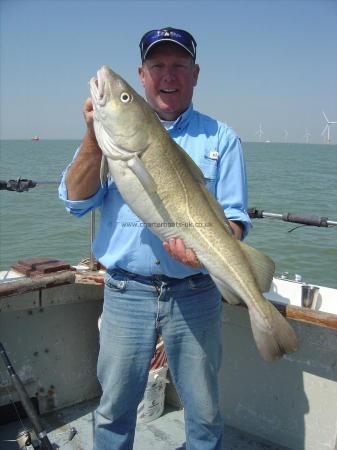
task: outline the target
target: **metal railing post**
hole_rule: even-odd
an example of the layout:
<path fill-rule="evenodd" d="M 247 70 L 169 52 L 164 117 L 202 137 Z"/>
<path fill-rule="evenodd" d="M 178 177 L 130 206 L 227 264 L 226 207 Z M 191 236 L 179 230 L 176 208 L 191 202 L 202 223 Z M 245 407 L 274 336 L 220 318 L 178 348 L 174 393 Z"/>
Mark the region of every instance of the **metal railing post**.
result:
<path fill-rule="evenodd" d="M 97 266 L 96 265 L 96 260 L 93 254 L 92 249 L 92 245 L 94 240 L 95 234 L 95 210 L 93 210 L 91 211 L 90 222 L 90 259 L 89 266 L 90 270 L 96 270 Z"/>

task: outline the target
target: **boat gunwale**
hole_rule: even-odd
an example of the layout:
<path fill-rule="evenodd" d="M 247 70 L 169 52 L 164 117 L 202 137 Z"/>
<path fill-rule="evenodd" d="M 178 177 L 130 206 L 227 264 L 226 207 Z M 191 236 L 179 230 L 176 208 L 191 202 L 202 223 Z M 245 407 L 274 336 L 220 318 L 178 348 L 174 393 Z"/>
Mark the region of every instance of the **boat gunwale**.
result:
<path fill-rule="evenodd" d="M 102 271 L 80 270 L 66 270 L 50 274 L 42 275 L 32 278 L 27 277 L 11 282 L 6 279 L 6 283 L 0 283 L 0 300 L 3 298 L 21 294 L 55 287 L 69 284 L 104 285 L 104 274 Z M 337 315 L 333 313 L 311 309 L 306 307 L 292 305 L 283 303 L 273 299 L 270 300 L 283 316 L 292 320 L 308 323 L 327 328 L 337 330 Z M 229 305 L 236 307 L 243 307 L 248 308 L 242 303 L 237 305 Z M 223 299 L 224 304 L 228 302 Z"/>

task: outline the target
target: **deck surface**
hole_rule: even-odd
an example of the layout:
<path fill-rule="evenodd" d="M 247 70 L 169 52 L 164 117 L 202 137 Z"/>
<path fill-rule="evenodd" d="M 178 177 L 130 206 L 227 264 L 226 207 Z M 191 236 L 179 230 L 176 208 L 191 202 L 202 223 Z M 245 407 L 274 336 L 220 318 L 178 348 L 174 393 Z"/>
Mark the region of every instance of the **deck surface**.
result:
<path fill-rule="evenodd" d="M 92 450 L 94 417 L 93 413 L 97 405 L 97 400 L 73 406 L 43 417 L 42 420 L 52 444 L 62 450 Z M 146 424 L 138 424 L 136 431 L 134 450 L 185 450 L 185 435 L 183 411 L 167 407 L 161 417 Z M 223 450 L 285 450 L 285 447 L 276 446 L 251 435 L 225 425 L 225 441 Z M 22 427 L 18 421 L 0 427 L 0 450 L 15 450 L 19 448 L 15 441 L 15 437 Z M 73 426 L 78 433 L 69 441 L 70 432 Z M 24 424 L 29 425 L 25 419 Z"/>

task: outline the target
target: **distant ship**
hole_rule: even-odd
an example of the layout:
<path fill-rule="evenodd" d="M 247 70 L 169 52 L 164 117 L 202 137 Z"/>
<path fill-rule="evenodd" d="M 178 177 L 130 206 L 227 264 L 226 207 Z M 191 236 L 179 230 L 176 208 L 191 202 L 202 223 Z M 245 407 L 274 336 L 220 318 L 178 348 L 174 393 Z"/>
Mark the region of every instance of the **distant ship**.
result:
<path fill-rule="evenodd" d="M 37 141 L 40 140 L 39 136 L 34 136 L 30 139 L 33 141 Z"/>

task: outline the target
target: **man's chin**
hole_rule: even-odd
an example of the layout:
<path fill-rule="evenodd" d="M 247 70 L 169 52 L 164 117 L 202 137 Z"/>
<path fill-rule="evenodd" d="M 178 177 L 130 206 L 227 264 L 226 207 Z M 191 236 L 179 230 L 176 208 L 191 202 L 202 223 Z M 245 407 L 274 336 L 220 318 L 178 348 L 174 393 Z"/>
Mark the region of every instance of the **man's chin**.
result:
<path fill-rule="evenodd" d="M 170 105 L 170 104 L 161 103 L 155 108 L 154 108 L 157 113 L 161 119 L 166 120 L 174 120 L 180 115 L 179 108 L 177 108 L 177 106 Z"/>

